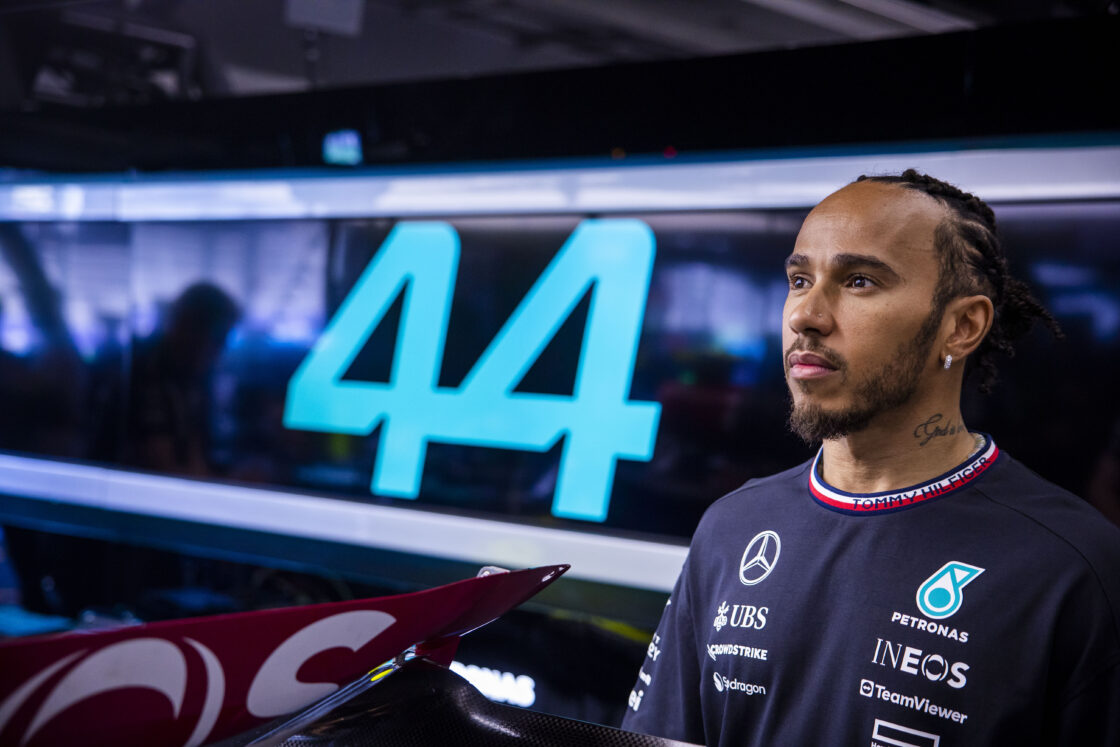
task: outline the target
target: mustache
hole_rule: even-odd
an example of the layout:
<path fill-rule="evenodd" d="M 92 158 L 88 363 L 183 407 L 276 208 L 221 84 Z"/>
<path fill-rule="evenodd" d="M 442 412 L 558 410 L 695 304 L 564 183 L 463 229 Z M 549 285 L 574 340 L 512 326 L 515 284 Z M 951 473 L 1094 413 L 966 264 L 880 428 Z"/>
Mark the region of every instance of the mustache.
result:
<path fill-rule="evenodd" d="M 846 360 L 839 354 L 826 347 L 819 342 L 811 338 L 799 338 L 785 350 L 783 357 L 784 367 L 788 373 L 789 365 L 789 356 L 794 352 L 801 352 L 810 353 L 822 357 L 838 370 L 846 369 Z"/>

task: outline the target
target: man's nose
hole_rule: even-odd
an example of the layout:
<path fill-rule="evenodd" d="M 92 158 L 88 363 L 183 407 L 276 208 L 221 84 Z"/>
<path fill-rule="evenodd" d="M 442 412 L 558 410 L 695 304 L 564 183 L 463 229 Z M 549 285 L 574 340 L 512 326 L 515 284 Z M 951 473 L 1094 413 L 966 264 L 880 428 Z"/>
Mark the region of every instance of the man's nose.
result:
<path fill-rule="evenodd" d="M 823 288 L 814 287 L 799 296 L 790 296 L 787 301 L 787 322 L 791 330 L 799 335 L 815 333 L 821 336 L 827 336 L 833 331 L 834 321 L 830 302 Z"/>

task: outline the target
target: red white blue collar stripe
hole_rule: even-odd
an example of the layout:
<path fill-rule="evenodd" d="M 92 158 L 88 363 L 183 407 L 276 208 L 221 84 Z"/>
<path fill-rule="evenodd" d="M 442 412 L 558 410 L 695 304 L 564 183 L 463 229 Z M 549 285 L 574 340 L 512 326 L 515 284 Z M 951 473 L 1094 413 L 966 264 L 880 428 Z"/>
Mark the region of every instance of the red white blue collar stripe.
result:
<path fill-rule="evenodd" d="M 987 470 L 995 461 L 1000 452 L 991 436 L 984 435 L 985 442 L 979 451 L 958 467 L 930 481 L 909 487 L 903 490 L 864 494 L 847 492 L 831 487 L 820 477 L 819 469 L 823 454 L 823 447 L 813 461 L 809 481 L 810 492 L 817 501 L 831 508 L 854 513 L 870 513 L 890 511 L 909 507 L 956 491 L 971 483 Z"/>

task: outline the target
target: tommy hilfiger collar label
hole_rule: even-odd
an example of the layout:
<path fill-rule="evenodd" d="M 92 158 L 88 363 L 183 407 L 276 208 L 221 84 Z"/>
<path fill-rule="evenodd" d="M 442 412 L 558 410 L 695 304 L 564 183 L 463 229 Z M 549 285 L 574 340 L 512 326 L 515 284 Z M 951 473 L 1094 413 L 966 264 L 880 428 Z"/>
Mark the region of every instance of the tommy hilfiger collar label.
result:
<path fill-rule="evenodd" d="M 820 476 L 820 465 L 823 454 L 823 447 L 814 459 L 810 473 L 809 488 L 813 498 L 831 508 L 857 513 L 882 512 L 906 508 L 931 499 L 943 496 L 964 487 L 979 477 L 994 463 L 1000 451 L 990 436 L 983 435 L 985 442 L 982 448 L 965 462 L 952 470 L 930 481 L 897 491 L 864 494 L 842 491 L 828 485 Z"/>

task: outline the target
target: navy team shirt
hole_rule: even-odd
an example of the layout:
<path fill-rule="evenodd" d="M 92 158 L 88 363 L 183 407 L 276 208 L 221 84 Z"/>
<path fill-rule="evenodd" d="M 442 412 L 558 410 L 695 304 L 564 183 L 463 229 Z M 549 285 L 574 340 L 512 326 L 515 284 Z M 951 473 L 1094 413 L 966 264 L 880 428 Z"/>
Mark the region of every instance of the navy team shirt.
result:
<path fill-rule="evenodd" d="M 857 495 L 835 489 L 819 478 L 818 457 L 794 469 L 749 483 L 713 504 L 700 522 L 684 566 L 638 674 L 623 729 L 710 745 L 847 745 L 943 747 L 954 745 L 1120 745 L 1120 533 L 1082 500 L 1044 480 L 1004 453 L 986 435 L 984 446 L 965 463 L 932 481 L 896 492 Z"/>

